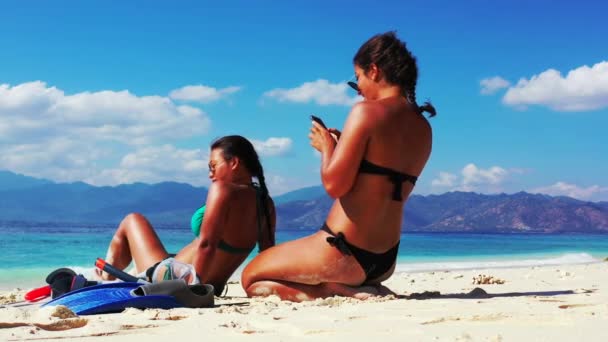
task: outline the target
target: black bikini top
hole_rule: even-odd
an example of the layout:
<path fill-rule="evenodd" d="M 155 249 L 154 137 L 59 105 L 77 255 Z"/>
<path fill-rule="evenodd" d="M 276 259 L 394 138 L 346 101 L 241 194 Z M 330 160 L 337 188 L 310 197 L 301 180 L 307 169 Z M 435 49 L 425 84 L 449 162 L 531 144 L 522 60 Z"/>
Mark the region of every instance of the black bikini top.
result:
<path fill-rule="evenodd" d="M 393 183 L 394 187 L 392 199 L 396 201 L 402 201 L 402 182 L 408 181 L 415 185 L 418 177 L 407 174 L 395 171 L 391 169 L 371 163 L 365 159 L 363 159 L 360 164 L 359 171 L 360 173 L 364 173 L 380 175 L 384 175 L 388 176 L 389 180 Z"/>

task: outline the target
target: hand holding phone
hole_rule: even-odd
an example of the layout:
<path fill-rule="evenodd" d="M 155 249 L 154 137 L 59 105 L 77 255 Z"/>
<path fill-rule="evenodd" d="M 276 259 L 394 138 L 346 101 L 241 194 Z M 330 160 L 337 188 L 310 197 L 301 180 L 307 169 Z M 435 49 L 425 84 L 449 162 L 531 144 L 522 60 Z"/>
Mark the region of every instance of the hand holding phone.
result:
<path fill-rule="evenodd" d="M 327 127 L 322 120 L 318 117 L 314 115 L 312 115 L 310 116 L 311 120 L 316 122 L 324 128 L 327 129 Z"/>

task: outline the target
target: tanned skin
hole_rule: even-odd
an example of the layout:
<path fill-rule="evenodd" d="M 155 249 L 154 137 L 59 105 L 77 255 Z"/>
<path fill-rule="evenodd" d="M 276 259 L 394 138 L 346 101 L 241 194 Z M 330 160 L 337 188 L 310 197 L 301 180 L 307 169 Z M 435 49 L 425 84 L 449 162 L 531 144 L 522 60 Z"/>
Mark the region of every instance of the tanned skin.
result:
<path fill-rule="evenodd" d="M 432 146 L 432 131 L 427 119 L 404 96 L 401 88 L 385 81 L 381 71 L 373 64 L 367 73 L 355 65 L 360 93 L 365 99 L 352 107 L 341 133 L 336 129 L 326 129 L 313 121 L 309 136 L 312 147 L 321 153 L 321 179 L 326 192 L 335 200 L 325 221 L 335 234 L 342 232 L 349 243 L 374 253 L 384 253 L 399 242 L 404 205 L 414 186 L 408 182 L 403 183 L 402 193 L 403 201 L 394 201 L 392 197 L 393 185 L 386 177 L 359 173 L 358 169 L 362 159 L 404 173 L 416 176 L 420 175 L 430 155 Z M 327 243 L 326 238 L 331 236 L 322 230 L 312 235 L 273 247 L 261 253 L 246 267 L 242 275 L 242 284 L 248 296 L 278 295 L 283 300 L 300 301 L 337 295 L 365 298 L 371 295 L 391 293 L 379 283 L 392 275 L 395 265 L 383 275 L 365 282 L 366 276 L 363 269 L 352 255 L 344 255 L 336 248 Z"/>
<path fill-rule="evenodd" d="M 218 148 L 211 151 L 209 165 L 209 177 L 212 181 L 206 201 L 206 209 L 200 229 L 200 235 L 178 252 L 175 259 L 193 265 L 201 282 L 211 284 L 218 288 L 223 288 L 231 275 L 242 263 L 248 254 L 231 254 L 217 248 L 220 240 L 238 248 L 252 248 L 258 240 L 258 230 L 256 202 L 256 191 L 251 185 L 252 176 L 237 156 L 227 160 L 223 158 L 222 150 Z M 133 213 L 126 216 L 120 224 L 110 244 L 105 261 L 120 269 L 124 269 L 133 261 L 137 272 L 143 272 L 169 255 L 152 226 L 142 214 Z M 274 203 L 270 198 L 268 203 L 271 220 L 271 231 L 263 230 L 261 250 L 268 249 L 272 244 L 276 222 Z M 109 274 L 97 272 L 104 279 L 112 279 Z M 263 216 L 261 225 L 266 228 L 266 222 Z"/>

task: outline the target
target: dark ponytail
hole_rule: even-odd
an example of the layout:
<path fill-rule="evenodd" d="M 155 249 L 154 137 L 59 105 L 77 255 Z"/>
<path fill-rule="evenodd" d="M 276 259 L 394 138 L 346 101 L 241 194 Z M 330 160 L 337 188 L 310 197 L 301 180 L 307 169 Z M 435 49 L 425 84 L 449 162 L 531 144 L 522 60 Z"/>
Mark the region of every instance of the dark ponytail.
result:
<path fill-rule="evenodd" d="M 261 191 L 262 199 L 261 204 L 266 220 L 267 224 L 267 228 L 269 239 L 271 243 L 271 247 L 275 245 L 275 237 L 272 231 L 270 212 L 268 204 L 270 198 L 265 179 L 263 168 L 259 159 L 259 158 L 256 152 L 256 170 L 253 174 L 258 180 Z"/>
<path fill-rule="evenodd" d="M 249 140 L 239 135 L 223 136 L 215 141 L 210 145 L 212 150 L 217 148 L 221 149 L 224 159 L 229 160 L 236 156 L 238 157 L 245 167 L 258 181 L 261 194 L 261 206 L 266 220 L 269 238 L 272 244 L 275 245 L 275 238 L 272 232 L 272 225 L 268 203 L 270 198 L 267 186 L 265 180 L 264 171 L 255 148 Z"/>
<path fill-rule="evenodd" d="M 353 63 L 358 66 L 366 73 L 370 70 L 372 64 L 375 64 L 382 72 L 387 83 L 397 85 L 401 87 L 404 96 L 418 109 L 419 113 L 428 112 L 430 117 L 436 116 L 436 110 L 430 102 L 425 102 L 422 106 L 418 106 L 416 99 L 416 88 L 418 76 L 418 70 L 416 58 L 406 47 L 405 43 L 398 39 L 394 31 L 376 35 L 371 38 L 360 47 L 353 59 Z"/>

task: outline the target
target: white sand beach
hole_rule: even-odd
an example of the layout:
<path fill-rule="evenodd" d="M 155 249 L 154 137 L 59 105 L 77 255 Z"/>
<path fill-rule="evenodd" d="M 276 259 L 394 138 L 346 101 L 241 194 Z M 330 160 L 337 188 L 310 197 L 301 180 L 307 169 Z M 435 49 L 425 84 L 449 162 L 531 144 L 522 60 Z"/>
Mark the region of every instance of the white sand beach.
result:
<path fill-rule="evenodd" d="M 66 310 L 47 308 L 41 309 L 36 305 L 21 307 L 7 307 L 0 309 L 0 341 L 61 339 L 99 341 L 147 341 L 224 340 L 281 341 L 289 340 L 416 341 L 608 341 L 608 262 L 597 262 L 592 264 L 517 268 L 507 268 L 409 273 L 396 273 L 386 284 L 399 296 L 377 297 L 363 301 L 337 297 L 301 303 L 280 302 L 276 297 L 261 299 L 246 298 L 240 284 L 230 284 L 227 298 L 216 298 L 216 307 L 205 309 L 140 310 L 128 309 L 121 313 L 86 316 L 76 316 Z M 24 290 L 0 293 L 0 303 L 5 304 L 21 300 Z"/>

